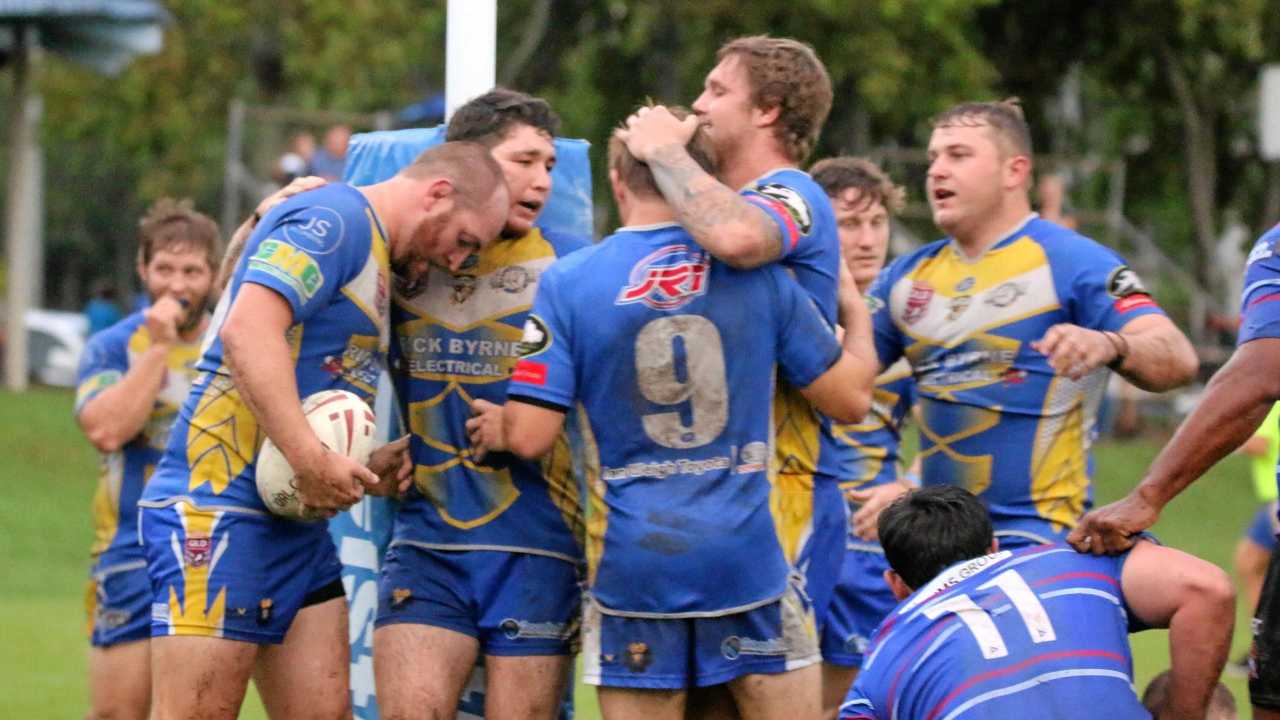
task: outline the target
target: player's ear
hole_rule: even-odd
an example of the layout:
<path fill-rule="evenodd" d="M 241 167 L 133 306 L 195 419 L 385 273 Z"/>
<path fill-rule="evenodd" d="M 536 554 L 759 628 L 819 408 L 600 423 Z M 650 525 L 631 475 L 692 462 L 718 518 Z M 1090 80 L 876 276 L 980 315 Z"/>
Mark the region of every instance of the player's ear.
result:
<path fill-rule="evenodd" d="M 756 127 L 766 127 L 775 124 L 779 119 L 781 112 L 781 105 L 775 105 L 767 107 L 753 107 L 753 114 Z"/>
<path fill-rule="evenodd" d="M 1027 155 L 1015 154 L 1006 161 L 1006 175 L 1008 185 L 1012 188 L 1030 189 L 1032 177 L 1032 161 Z"/>
<path fill-rule="evenodd" d="M 912 590 L 902 579 L 900 575 L 890 568 L 883 571 L 883 577 L 886 583 L 897 600 L 901 601 L 911 595 Z"/>
<path fill-rule="evenodd" d="M 453 197 L 456 192 L 456 188 L 453 182 L 447 178 L 437 178 L 430 181 L 421 196 L 423 209 L 433 214 L 438 214 L 452 206 Z M 447 207 L 440 207 L 443 202 Z"/>

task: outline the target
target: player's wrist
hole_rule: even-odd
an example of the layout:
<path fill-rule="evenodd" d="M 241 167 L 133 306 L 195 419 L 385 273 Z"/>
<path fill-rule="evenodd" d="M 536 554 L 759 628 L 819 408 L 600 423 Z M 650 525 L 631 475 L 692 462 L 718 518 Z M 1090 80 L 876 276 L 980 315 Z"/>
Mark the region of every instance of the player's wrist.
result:
<path fill-rule="evenodd" d="M 1101 331 L 1104 337 L 1110 345 L 1112 350 L 1112 355 L 1110 360 L 1106 363 L 1107 367 L 1113 370 L 1119 370 L 1126 360 L 1129 353 L 1128 341 L 1120 333 L 1112 331 Z"/>

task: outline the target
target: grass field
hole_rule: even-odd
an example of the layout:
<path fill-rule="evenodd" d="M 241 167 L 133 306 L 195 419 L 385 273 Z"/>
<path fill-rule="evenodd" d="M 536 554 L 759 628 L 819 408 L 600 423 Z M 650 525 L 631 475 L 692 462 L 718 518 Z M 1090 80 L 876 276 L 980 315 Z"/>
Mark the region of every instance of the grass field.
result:
<path fill-rule="evenodd" d="M 0 656 L 0 718 L 81 718 L 87 706 L 83 596 L 90 533 L 88 512 L 97 458 L 70 419 L 71 397 L 67 392 L 40 389 L 21 396 L 0 392 L 0 467 L 5 496 L 0 503 L 0 633 L 6 649 Z M 1175 502 L 1154 529 L 1164 541 L 1229 568 L 1231 550 L 1255 507 L 1244 460 L 1232 456 Z M 1105 443 L 1097 449 L 1097 499 L 1104 502 L 1117 498 L 1129 488 L 1160 448 L 1157 442 Z M 1166 632 L 1151 631 L 1133 637 L 1138 687 L 1167 665 Z M 578 717 L 587 720 L 599 717 L 593 692 L 579 686 Z M 1247 645 L 1248 616 L 1239 610 L 1233 658 Z M 1230 686 L 1248 717 L 1246 688 L 1241 680 L 1227 679 Z M 243 718 L 265 718 L 256 695 L 246 703 Z"/>

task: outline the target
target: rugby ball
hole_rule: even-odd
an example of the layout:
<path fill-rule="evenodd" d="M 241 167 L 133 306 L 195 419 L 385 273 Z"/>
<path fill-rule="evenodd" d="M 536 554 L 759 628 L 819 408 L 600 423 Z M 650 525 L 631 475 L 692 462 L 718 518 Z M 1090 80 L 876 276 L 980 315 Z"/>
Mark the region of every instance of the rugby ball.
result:
<path fill-rule="evenodd" d="M 354 394 L 348 391 L 335 389 L 318 392 L 307 397 L 302 404 L 302 410 L 311 428 L 323 445 L 332 451 L 366 464 L 375 447 L 375 416 L 367 404 Z M 256 460 L 255 477 L 258 494 L 268 509 L 274 514 L 297 520 L 312 521 L 323 517 L 323 512 L 304 506 L 298 493 L 294 472 L 281 452 L 271 439 L 267 438 L 263 443 Z"/>

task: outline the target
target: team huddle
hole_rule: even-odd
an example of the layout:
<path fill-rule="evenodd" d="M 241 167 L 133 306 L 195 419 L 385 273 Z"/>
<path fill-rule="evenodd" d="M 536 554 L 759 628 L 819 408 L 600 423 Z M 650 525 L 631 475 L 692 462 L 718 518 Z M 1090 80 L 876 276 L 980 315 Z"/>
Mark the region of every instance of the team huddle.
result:
<path fill-rule="evenodd" d="M 382 564 L 373 646 L 377 701 L 382 718 L 453 717 L 475 663 L 484 662 L 486 717 L 560 717 L 577 652 L 606 718 L 783 718 L 1206 717 L 1229 650 L 1235 597 L 1221 569 L 1140 534 L 1190 477 L 1148 477 L 1165 490 L 1090 513 L 1090 443 L 1109 372 L 1154 392 L 1187 384 L 1199 367 L 1193 348 L 1118 254 L 1031 211 L 1031 135 L 1016 103 L 964 103 L 934 118 L 925 194 L 944 238 L 886 263 L 890 226 L 904 192 L 870 161 L 830 157 L 803 171 L 832 103 L 831 79 L 808 45 L 759 35 L 726 42 L 691 109 L 646 105 L 619 126 L 607 147 L 609 185 L 623 226 L 598 243 L 541 229 L 537 222 L 550 197 L 558 120 L 545 100 L 498 88 L 457 109 L 441 143 L 386 180 L 368 187 L 301 179 L 263 202 L 221 255 L 217 226 L 186 204 L 161 201 L 142 220 L 137 268 L 152 304 L 91 339 L 80 369 L 76 419 L 103 456 L 90 593 L 92 717 L 236 718 L 252 678 L 271 718 L 350 718 L 347 598 L 327 524 L 274 516 L 255 488 L 255 458 L 268 437 L 292 467 L 299 496 L 313 514 L 331 517 L 371 494 L 398 498 L 391 543 Z M 370 404 L 387 372 L 407 436 L 377 449 L 366 465 L 325 447 L 310 429 L 301 401 L 322 390 L 347 390 Z M 1134 692 L 1129 631 L 1170 628 L 1170 682 L 1145 707 Z M 1259 294 L 1276 283 L 1271 239 L 1261 240 L 1241 342 L 1280 337 Z M 1251 695 L 1260 717 L 1280 716 L 1280 668 L 1259 641 Z M 905 423 L 917 424 L 921 450 L 910 472 L 898 458 Z"/>

